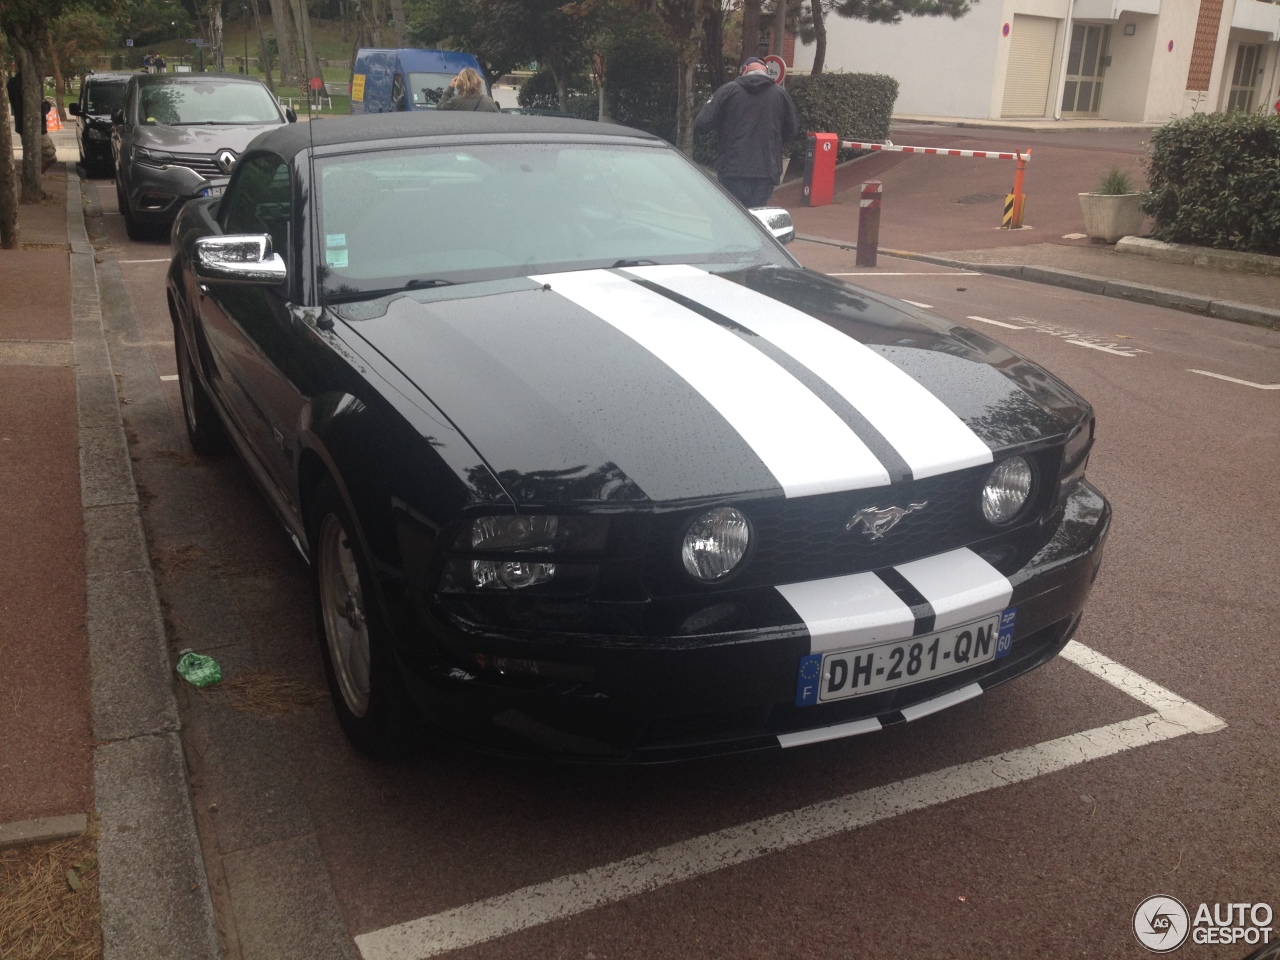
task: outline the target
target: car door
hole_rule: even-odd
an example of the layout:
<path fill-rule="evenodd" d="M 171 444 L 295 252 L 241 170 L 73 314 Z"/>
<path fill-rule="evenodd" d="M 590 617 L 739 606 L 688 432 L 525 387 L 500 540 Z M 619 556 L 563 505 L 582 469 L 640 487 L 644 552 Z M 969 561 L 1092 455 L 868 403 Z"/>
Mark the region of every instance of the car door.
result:
<path fill-rule="evenodd" d="M 214 386 L 262 468 L 282 495 L 291 502 L 298 426 L 305 399 L 299 384 L 310 344 L 306 336 L 306 326 L 292 317 L 288 300 L 288 283 L 268 285 L 231 281 L 204 280 L 199 299 L 202 322 L 217 373 Z M 293 269 L 293 186 L 289 163 L 274 153 L 257 153 L 242 159 L 218 211 L 223 235 L 270 235 L 273 247 Z"/>

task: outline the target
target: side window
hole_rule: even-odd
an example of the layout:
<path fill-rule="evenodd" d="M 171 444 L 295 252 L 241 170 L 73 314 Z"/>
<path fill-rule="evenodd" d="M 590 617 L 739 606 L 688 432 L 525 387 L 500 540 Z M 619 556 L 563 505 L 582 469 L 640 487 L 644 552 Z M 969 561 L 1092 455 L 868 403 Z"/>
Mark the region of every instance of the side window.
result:
<path fill-rule="evenodd" d="M 235 180 L 220 206 L 225 234 L 270 234 L 275 251 L 288 258 L 288 230 L 291 214 L 292 194 L 288 164 L 281 158 L 273 154 L 259 154 L 241 161 Z"/>

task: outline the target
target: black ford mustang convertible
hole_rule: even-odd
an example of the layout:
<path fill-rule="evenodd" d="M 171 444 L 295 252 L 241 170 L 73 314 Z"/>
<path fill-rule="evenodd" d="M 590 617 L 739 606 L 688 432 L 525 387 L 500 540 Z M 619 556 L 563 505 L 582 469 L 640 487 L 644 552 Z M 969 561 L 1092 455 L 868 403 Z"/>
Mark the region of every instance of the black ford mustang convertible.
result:
<path fill-rule="evenodd" d="M 411 114 L 281 126 L 252 142 L 222 195 L 189 202 L 175 223 L 168 289 L 189 439 L 200 454 L 235 447 L 310 565 L 323 656 L 341 726 L 361 750 L 386 755 L 412 743 L 423 728 L 489 748 L 588 759 L 662 760 L 713 752 L 796 745 L 863 733 L 945 709 L 1052 659 L 1075 631 L 1101 559 L 1111 508 L 1084 477 L 1095 428 L 1090 405 L 1043 369 L 975 332 L 798 266 L 779 241 L 791 238 L 785 210 L 745 211 L 665 142 L 628 129 L 552 118 Z"/>

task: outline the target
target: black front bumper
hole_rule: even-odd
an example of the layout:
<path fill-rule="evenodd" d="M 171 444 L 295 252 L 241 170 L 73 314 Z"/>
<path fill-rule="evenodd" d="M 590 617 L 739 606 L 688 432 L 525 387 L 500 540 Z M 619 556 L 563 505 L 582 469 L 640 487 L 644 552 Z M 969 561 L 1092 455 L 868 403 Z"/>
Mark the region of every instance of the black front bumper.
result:
<path fill-rule="evenodd" d="M 1084 481 L 1073 492 L 1052 535 L 1030 561 L 1008 575 L 1017 619 L 1012 651 L 1001 659 L 931 680 L 827 704 L 796 706 L 796 681 L 800 660 L 811 652 L 809 631 L 792 616 L 777 617 L 778 593 L 771 588 L 753 591 L 754 599 L 745 601 L 746 615 L 765 625 L 722 633 L 670 633 L 639 636 L 512 631 L 507 634 L 456 618 L 443 622 L 436 616 L 425 626 L 447 653 L 444 665 L 420 643 L 400 645 L 399 655 L 408 687 L 433 728 L 445 736 L 483 749 L 593 761 L 659 762 L 711 754 L 779 747 L 803 731 L 840 730 L 874 719 L 882 726 L 905 721 L 902 712 L 976 684 L 984 690 L 1038 667 L 1058 653 L 1074 633 L 1100 565 L 1112 511 L 1103 496 Z M 670 624 L 685 608 L 665 616 L 650 603 L 644 621 Z"/>

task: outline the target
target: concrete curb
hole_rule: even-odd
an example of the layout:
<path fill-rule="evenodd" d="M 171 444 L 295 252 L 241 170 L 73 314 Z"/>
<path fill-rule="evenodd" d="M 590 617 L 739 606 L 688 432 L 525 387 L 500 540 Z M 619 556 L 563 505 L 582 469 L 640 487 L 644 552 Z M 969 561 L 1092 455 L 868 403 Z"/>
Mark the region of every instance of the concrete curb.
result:
<path fill-rule="evenodd" d="M 1280 276 L 1280 257 L 1254 253 L 1214 249 L 1194 245 L 1162 242 L 1148 238 L 1131 236 L 1123 238 L 1116 244 L 1116 252 L 1137 255 L 1164 262 L 1203 266 L 1224 270 L 1267 276 Z"/>
<path fill-rule="evenodd" d="M 21 821 L 0 825 L 0 850 L 10 847 L 23 846 L 81 836 L 88 830 L 88 818 L 84 813 Z"/>
<path fill-rule="evenodd" d="M 926 254 L 880 248 L 883 255 L 958 269 L 1057 286 L 1092 294 L 1117 298 L 1271 329 L 1280 330 L 1280 310 L 1232 301 L 1216 299 L 1186 292 L 1027 264 L 975 263 Z M 846 249 L 856 249 L 856 244 L 824 238 L 798 235 L 796 239 L 836 246 Z"/>
<path fill-rule="evenodd" d="M 104 960 L 167 960 L 174 957 L 215 960 L 220 954 L 214 913 L 193 814 L 162 618 L 151 570 L 103 318 L 94 248 L 88 241 L 80 179 L 73 164 L 67 163 L 66 223 L 70 247 L 72 315 L 86 558 L 87 629 L 91 666 L 95 804 L 101 821 L 98 848 Z"/>

